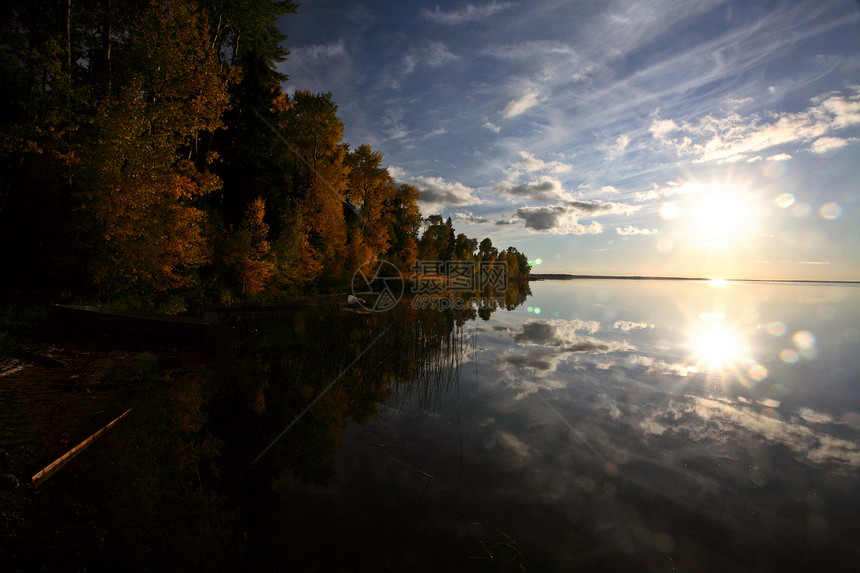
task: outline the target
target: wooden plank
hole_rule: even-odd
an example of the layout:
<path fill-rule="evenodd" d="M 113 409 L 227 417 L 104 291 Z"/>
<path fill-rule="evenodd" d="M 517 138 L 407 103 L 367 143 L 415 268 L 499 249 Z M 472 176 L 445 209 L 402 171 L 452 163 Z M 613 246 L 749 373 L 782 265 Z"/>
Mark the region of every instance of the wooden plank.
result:
<path fill-rule="evenodd" d="M 34 486 L 42 483 L 51 477 L 57 471 L 97 439 L 105 432 L 112 427 L 133 410 L 129 409 L 118 417 L 77 445 L 40 471 L 32 476 L 31 482 Z"/>

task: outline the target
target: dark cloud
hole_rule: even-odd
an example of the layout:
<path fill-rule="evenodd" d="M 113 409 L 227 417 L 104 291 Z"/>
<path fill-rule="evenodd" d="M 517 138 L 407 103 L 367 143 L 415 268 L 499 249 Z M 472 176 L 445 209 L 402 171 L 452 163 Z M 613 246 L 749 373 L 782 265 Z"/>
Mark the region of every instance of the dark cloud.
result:
<path fill-rule="evenodd" d="M 422 204 L 447 205 L 469 205 L 483 202 L 474 195 L 474 190 L 458 182 L 450 182 L 438 177 L 418 177 L 407 180 L 421 193 L 419 200 Z"/>
<path fill-rule="evenodd" d="M 556 335 L 556 328 L 548 323 L 544 322 L 528 322 L 523 325 L 523 331 L 514 336 L 515 343 L 527 343 L 552 346 L 556 346 L 561 345 L 561 340 Z"/>
<path fill-rule="evenodd" d="M 513 217 L 524 220 L 526 227 L 535 231 L 548 231 L 560 227 L 560 218 L 567 213 L 564 207 L 556 205 L 557 206 L 529 207 L 519 208 Z"/>
<path fill-rule="evenodd" d="M 504 358 L 502 362 L 518 367 L 527 367 L 545 371 L 551 369 L 552 365 L 544 353 L 536 352 L 531 353 L 513 355 Z"/>
<path fill-rule="evenodd" d="M 579 216 L 585 214 L 594 216 L 608 214 L 616 214 L 629 213 L 635 211 L 637 207 L 620 203 L 608 202 L 566 201 L 558 204 L 532 207 L 524 207 L 517 209 L 513 218 L 522 220 L 527 228 L 537 232 L 548 232 L 558 234 L 597 234 L 603 232 L 603 227 L 598 223 L 592 221 L 589 225 L 580 224 L 578 220 Z"/>
<path fill-rule="evenodd" d="M 537 201 L 553 201 L 559 199 L 565 194 L 560 182 L 550 179 L 546 179 L 541 181 L 517 185 L 512 185 L 507 183 L 497 186 L 497 191 L 518 199 L 531 199 Z"/>
<path fill-rule="evenodd" d="M 625 343 L 621 343 L 601 341 L 591 338 L 579 338 L 574 334 L 578 330 L 596 331 L 597 325 L 590 322 L 574 320 L 575 321 L 535 321 L 525 323 L 521 332 L 514 335 L 514 341 L 519 344 L 526 345 L 533 345 L 557 349 L 564 352 L 611 352 L 617 350 L 623 350 L 631 348 Z"/>

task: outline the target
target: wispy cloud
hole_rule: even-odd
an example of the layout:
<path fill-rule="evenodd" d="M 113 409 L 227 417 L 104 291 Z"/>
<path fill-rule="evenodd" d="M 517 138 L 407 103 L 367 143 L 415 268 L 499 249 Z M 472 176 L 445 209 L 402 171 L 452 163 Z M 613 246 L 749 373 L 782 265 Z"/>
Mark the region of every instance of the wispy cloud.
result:
<path fill-rule="evenodd" d="M 629 225 L 625 227 L 617 227 L 616 232 L 620 235 L 625 236 L 646 235 L 650 235 L 657 234 L 659 230 L 655 229 L 639 228 Z"/>
<path fill-rule="evenodd" d="M 849 93 L 828 93 L 813 99 L 812 105 L 802 112 L 769 113 L 763 116 L 756 114 L 745 117 L 734 111 L 720 116 L 709 114 L 695 121 L 678 123 L 672 120 L 654 120 L 650 127 L 651 135 L 665 145 L 675 150 L 679 156 L 689 158 L 695 162 L 731 162 L 750 158 L 763 151 L 777 146 L 791 144 L 798 146 L 811 144 L 810 149 L 817 152 L 825 152 L 847 145 L 850 141 L 830 136 L 834 131 L 860 124 L 860 86 L 854 86 Z"/>
<path fill-rule="evenodd" d="M 421 13 L 424 18 L 436 23 L 446 25 L 458 25 L 478 20 L 482 20 L 511 7 L 511 3 L 507 2 L 503 3 L 492 2 L 481 6 L 475 6 L 469 3 L 461 9 L 446 12 L 441 10 L 437 5 L 434 11 L 426 8 L 422 9 Z"/>
<path fill-rule="evenodd" d="M 531 108 L 538 104 L 540 92 L 535 89 L 529 89 L 518 98 L 509 102 L 502 112 L 503 117 L 508 118 L 519 116 Z"/>
<path fill-rule="evenodd" d="M 290 58 L 291 62 L 300 62 L 311 61 L 341 57 L 346 55 L 344 42 L 341 38 L 337 43 L 319 44 L 293 48 L 291 49 Z"/>
<path fill-rule="evenodd" d="M 483 124 L 484 128 L 494 132 L 494 133 L 498 133 L 502 130 L 501 129 L 500 127 L 488 121 Z"/>
<path fill-rule="evenodd" d="M 519 164 L 528 171 L 546 171 L 556 173 L 565 173 L 571 171 L 571 166 L 559 161 L 544 161 L 525 151 L 521 151 Z"/>

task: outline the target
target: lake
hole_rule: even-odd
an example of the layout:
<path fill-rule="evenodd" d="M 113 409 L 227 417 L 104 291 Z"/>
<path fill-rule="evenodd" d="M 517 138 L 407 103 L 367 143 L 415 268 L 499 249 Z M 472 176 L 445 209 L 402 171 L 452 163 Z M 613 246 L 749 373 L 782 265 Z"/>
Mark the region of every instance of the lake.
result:
<path fill-rule="evenodd" d="M 531 282 L 532 295 L 514 310 L 463 324 L 457 382 L 427 401 L 426 394 L 389 397 L 377 418 L 362 426 L 349 423 L 341 433 L 330 483 L 325 488 L 286 478 L 277 486 L 284 507 L 265 527 L 275 537 L 259 548 L 261 561 L 297 562 L 313 570 L 601 570 L 674 571 L 848 570 L 860 564 L 860 477 L 860 315 L 860 289 L 853 286 L 790 284 L 596 280 Z"/>
<path fill-rule="evenodd" d="M 511 284 L 497 309 L 448 304 L 448 310 L 417 309 L 406 299 L 387 312 L 362 313 L 338 304 L 281 309 L 223 342 L 152 340 L 133 334 L 69 331 L 53 342 L 73 368 L 26 368 L 3 378 L 3 449 L 22 460 L 17 476 L 32 476 L 28 451 L 60 454 L 128 407 L 133 412 L 44 484 L 0 492 L 9 512 L 2 522 L 0 556 L 12 569 L 115 570 L 269 570 L 286 567 L 301 571 L 835 571 L 857 569 L 860 550 L 860 288 L 850 285 L 630 280 L 566 280 Z M 71 412 L 92 412 L 91 431 L 68 424 L 63 444 L 34 434 L 30 426 L 54 428 Z M 44 392 L 34 397 L 31 386 L 47 376 Z M 17 469 L 3 457 L 4 472 Z"/>

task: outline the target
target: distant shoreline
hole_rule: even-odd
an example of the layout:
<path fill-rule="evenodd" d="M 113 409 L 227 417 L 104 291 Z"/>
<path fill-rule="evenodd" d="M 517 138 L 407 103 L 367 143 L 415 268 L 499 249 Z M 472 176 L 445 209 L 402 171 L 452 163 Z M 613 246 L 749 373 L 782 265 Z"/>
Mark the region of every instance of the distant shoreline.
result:
<path fill-rule="evenodd" d="M 539 274 L 531 273 L 527 279 L 531 281 L 554 280 L 577 280 L 581 279 L 596 280 L 613 280 L 666 281 L 709 282 L 715 278 L 696 277 L 654 276 L 624 275 L 619 276 L 607 275 L 550 274 Z M 860 281 L 836 280 L 785 279 L 733 279 L 721 279 L 727 282 L 779 283 L 824 284 L 835 284 L 858 285 Z"/>

